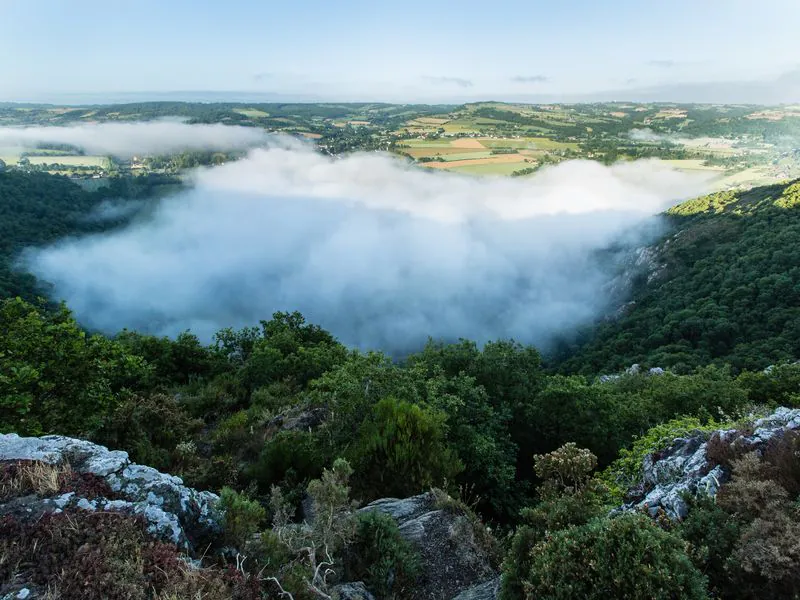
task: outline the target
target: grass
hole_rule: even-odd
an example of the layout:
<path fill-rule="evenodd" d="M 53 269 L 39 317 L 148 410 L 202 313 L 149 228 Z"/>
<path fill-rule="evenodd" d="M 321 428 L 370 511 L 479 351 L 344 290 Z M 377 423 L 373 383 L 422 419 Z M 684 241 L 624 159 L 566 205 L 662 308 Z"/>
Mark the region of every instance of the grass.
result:
<path fill-rule="evenodd" d="M 61 487 L 62 481 L 68 478 L 71 472 L 70 464 L 54 465 L 39 461 L 18 462 L 16 468 L 11 477 L 4 474 L 0 481 L 0 498 L 12 498 L 32 492 L 44 497 L 51 496 L 57 493 Z"/>

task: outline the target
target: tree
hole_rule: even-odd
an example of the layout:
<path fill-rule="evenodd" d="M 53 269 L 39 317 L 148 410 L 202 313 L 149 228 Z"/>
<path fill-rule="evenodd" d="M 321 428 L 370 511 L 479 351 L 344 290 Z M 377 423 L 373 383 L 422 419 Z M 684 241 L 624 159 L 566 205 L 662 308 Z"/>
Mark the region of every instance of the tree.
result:
<path fill-rule="evenodd" d="M 143 359 L 127 352 L 122 346 L 99 335 L 91 336 L 82 331 L 65 306 L 49 314 L 17 298 L 0 302 L 0 430 L 24 434 L 59 433 L 85 436 L 99 427 L 103 420 L 116 406 L 119 391 L 124 387 L 133 386 L 147 375 L 149 369 Z"/>
<path fill-rule="evenodd" d="M 403 497 L 417 494 L 434 485 L 440 485 L 451 480 L 464 468 L 457 456 L 447 447 L 445 439 L 445 414 L 430 408 L 390 398 L 379 401 L 373 408 L 372 415 L 362 425 L 359 437 L 350 454 L 356 467 L 358 491 L 370 499 L 385 496 Z"/>

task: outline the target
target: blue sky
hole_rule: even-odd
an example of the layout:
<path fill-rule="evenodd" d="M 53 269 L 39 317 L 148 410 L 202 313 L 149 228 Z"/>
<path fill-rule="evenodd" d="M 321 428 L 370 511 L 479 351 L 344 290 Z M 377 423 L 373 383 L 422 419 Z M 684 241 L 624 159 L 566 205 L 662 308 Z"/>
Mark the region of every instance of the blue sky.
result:
<path fill-rule="evenodd" d="M 603 99 L 604 95 L 621 99 L 654 96 L 658 99 L 702 100 L 705 93 L 743 101 L 763 96 L 765 100 L 800 101 L 800 0 L 623 0 L 479 1 L 243 0 L 0 0 L 0 100 L 55 100 L 73 95 L 108 97 L 135 92 L 237 92 L 243 95 L 276 94 L 282 98 L 348 100 L 428 101 L 462 101 L 474 99 Z"/>

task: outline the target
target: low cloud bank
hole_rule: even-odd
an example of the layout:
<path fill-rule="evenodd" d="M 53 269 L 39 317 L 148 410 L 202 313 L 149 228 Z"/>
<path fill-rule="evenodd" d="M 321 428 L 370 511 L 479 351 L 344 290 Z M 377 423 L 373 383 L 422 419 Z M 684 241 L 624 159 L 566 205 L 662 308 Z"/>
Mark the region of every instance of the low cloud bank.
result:
<path fill-rule="evenodd" d="M 172 121 L 155 121 L 131 123 L 105 123 L 58 127 L 0 127 L 0 148 L 5 147 L 32 149 L 42 144 L 53 144 L 68 145 L 79 149 L 90 155 L 109 155 L 125 158 L 140 154 L 148 155 L 173 153 L 188 150 L 209 150 L 228 151 L 248 149 L 269 143 L 271 136 L 262 129 L 218 124 L 201 124 L 193 125 Z"/>
<path fill-rule="evenodd" d="M 543 346 L 555 334 L 591 319 L 609 307 L 604 291 L 613 274 L 596 260 L 596 251 L 616 242 L 645 243 L 653 235 L 652 216 L 674 201 L 703 192 L 704 181 L 675 171 L 655 160 L 606 166 L 579 160 L 548 168 L 529 178 L 472 178 L 420 170 L 390 156 L 363 153 L 333 160 L 302 148 L 276 147 L 252 151 L 246 159 L 196 173 L 193 190 L 163 200 L 148 218 L 120 231 L 72 240 L 26 254 L 27 267 L 54 286 L 55 296 L 65 300 L 84 324 L 111 333 L 127 327 L 170 336 L 189 328 L 206 340 L 221 327 L 251 325 L 279 310 L 298 310 L 351 345 L 400 353 L 419 348 L 429 336 L 452 341 L 462 336 L 480 341 L 509 337 Z"/>

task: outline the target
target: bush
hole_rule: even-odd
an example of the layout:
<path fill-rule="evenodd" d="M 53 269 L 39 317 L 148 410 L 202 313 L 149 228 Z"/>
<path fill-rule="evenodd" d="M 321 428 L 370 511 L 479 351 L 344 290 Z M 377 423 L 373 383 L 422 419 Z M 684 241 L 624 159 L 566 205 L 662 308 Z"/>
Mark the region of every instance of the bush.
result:
<path fill-rule="evenodd" d="M 248 539 L 259 530 L 266 516 L 266 510 L 257 502 L 252 500 L 228 487 L 224 487 L 221 491 L 219 508 L 224 511 L 224 531 L 226 540 L 236 548 L 243 548 Z"/>
<path fill-rule="evenodd" d="M 541 540 L 541 533 L 534 528 L 527 525 L 521 525 L 511 539 L 510 547 L 502 566 L 502 572 L 501 587 L 499 596 L 500 600 L 522 600 L 526 597 L 524 583 L 527 579 L 532 563 L 531 549 Z"/>
<path fill-rule="evenodd" d="M 536 475 L 547 482 L 553 490 L 568 492 L 576 492 L 581 490 L 586 484 L 592 472 L 597 466 L 597 457 L 588 450 L 579 448 L 574 443 L 570 442 L 548 454 L 534 456 Z"/>
<path fill-rule="evenodd" d="M 419 556 L 410 543 L 403 538 L 394 519 L 387 515 L 373 510 L 357 515 L 356 534 L 354 539 L 347 549 L 344 556 L 344 576 L 346 581 L 363 581 L 368 589 L 379 598 L 393 599 L 414 598 L 412 587 L 420 572 Z"/>
<path fill-rule="evenodd" d="M 731 561 L 735 578 L 744 580 L 739 585 L 742 591 L 746 590 L 754 597 L 785 598 L 797 598 L 800 593 L 800 517 L 796 511 L 785 511 L 775 510 L 761 518 L 755 519 L 743 533 Z"/>
<path fill-rule="evenodd" d="M 126 450 L 133 461 L 151 466 L 160 470 L 167 470 L 171 468 L 173 460 L 173 454 L 178 444 L 189 440 L 202 426 L 202 421 L 191 418 L 173 395 L 159 394 L 144 396 L 125 394 L 123 400 L 103 422 L 97 433 L 93 436 L 93 440 L 111 448 Z"/>
<path fill-rule="evenodd" d="M 729 559 L 740 536 L 740 524 L 708 497 L 688 497 L 690 508 L 688 515 L 680 524 L 676 533 L 691 544 L 690 555 L 695 565 L 708 577 L 710 590 L 715 597 L 735 597 L 736 579 L 732 577 L 727 567 Z"/>
<path fill-rule="evenodd" d="M 133 385 L 148 374 L 148 368 L 140 357 L 129 354 L 122 346 L 99 335 L 87 336 L 64 306 L 57 311 L 47 312 L 18 299 L 0 300 L 0 432 L 14 431 L 22 435 L 37 435 L 48 433 L 85 436 L 94 431 L 117 404 L 117 393 L 124 387 Z"/>
<path fill-rule="evenodd" d="M 575 598 L 596 599 L 619 598 L 633 599 L 674 598 L 706 599 L 706 581 L 687 556 L 683 542 L 676 536 L 659 529 L 645 516 L 628 514 L 615 519 L 599 518 L 585 525 L 556 532 L 534 546 L 531 551 L 531 566 L 523 581 L 526 598 L 571 600 Z"/>
<path fill-rule="evenodd" d="M 281 431 L 272 439 L 266 443 L 256 463 L 249 468 L 248 476 L 255 480 L 261 493 L 268 493 L 273 485 L 282 485 L 294 504 L 298 504 L 308 481 L 320 475 L 326 462 L 318 439 L 311 433 L 303 431 Z"/>

